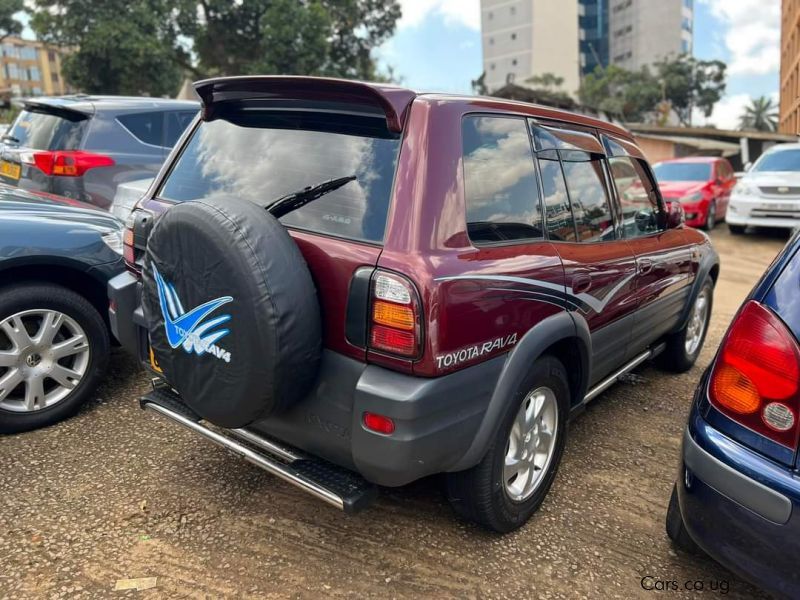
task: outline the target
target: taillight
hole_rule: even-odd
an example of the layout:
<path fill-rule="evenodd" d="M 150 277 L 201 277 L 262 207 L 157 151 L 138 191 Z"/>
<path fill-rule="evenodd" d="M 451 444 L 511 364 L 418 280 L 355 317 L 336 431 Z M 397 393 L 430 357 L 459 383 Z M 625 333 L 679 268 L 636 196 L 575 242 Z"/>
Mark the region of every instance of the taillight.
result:
<path fill-rule="evenodd" d="M 38 151 L 32 153 L 32 163 L 47 176 L 78 177 L 84 175 L 87 170 L 99 167 L 113 166 L 116 162 L 109 156 L 96 153 L 81 151 Z"/>
<path fill-rule="evenodd" d="M 125 227 L 123 237 L 123 257 L 128 268 L 136 272 L 140 270 L 140 263 L 147 246 L 147 242 L 154 220 L 154 215 L 150 212 L 144 209 L 137 208 L 130 213 L 125 222 Z"/>
<path fill-rule="evenodd" d="M 135 267 L 134 229 L 134 224 L 135 220 L 132 212 L 126 220 L 123 236 L 123 257 L 128 266 Z"/>
<path fill-rule="evenodd" d="M 749 301 L 737 315 L 724 340 L 710 379 L 709 398 L 713 406 L 738 423 L 782 445 L 795 449 L 798 441 L 798 412 L 800 408 L 800 348 L 791 333 L 776 315 L 756 301 Z"/>
<path fill-rule="evenodd" d="M 419 297 L 413 284 L 403 276 L 383 271 L 377 271 L 372 281 L 372 294 L 369 342 L 370 347 L 377 350 L 405 357 L 417 357 L 422 347 L 421 308 Z"/>

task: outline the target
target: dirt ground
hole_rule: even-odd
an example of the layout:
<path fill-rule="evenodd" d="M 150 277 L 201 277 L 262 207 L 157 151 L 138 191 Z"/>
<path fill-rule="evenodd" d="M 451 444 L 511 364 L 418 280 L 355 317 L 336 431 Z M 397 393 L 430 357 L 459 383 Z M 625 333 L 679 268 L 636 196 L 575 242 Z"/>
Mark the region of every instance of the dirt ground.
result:
<path fill-rule="evenodd" d="M 733 238 L 722 224 L 711 235 L 723 259 L 710 332 L 699 365 L 683 376 L 670 376 L 644 365 L 634 382 L 621 383 L 605 393 L 572 423 L 564 460 L 553 488 L 541 511 L 520 531 L 502 538 L 455 519 L 435 477 L 401 489 L 383 491 L 379 502 L 360 515 L 350 518 L 203 440 L 139 409 L 136 400 L 149 383 L 130 358 L 116 351 L 106 381 L 96 397 L 76 418 L 45 430 L 0 438 L 0 598 L 122 597 L 173 598 L 393 597 L 634 598 L 707 596 L 754 598 L 760 593 L 708 559 L 675 553 L 664 533 L 664 517 L 678 462 L 680 439 L 694 387 L 739 304 L 786 241 L 786 235 L 763 233 Z M 641 579 L 700 582 L 703 592 L 660 592 L 643 590 Z M 117 579 L 156 577 L 155 587 L 145 591 L 113 591 Z"/>

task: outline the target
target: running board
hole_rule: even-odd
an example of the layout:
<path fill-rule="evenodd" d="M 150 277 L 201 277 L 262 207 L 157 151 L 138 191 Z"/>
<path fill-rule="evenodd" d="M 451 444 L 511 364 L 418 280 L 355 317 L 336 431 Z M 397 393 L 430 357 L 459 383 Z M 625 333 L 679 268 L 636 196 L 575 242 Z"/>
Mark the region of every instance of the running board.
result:
<path fill-rule="evenodd" d="M 252 445 L 243 444 L 207 426 L 169 389 L 159 388 L 141 397 L 140 406 L 168 419 L 235 453 L 256 466 L 346 513 L 353 514 L 368 506 L 377 496 L 377 488 L 355 473 L 318 459 L 309 458 L 301 453 L 246 429 L 221 430 Z"/>
<path fill-rule="evenodd" d="M 662 352 L 664 348 L 664 343 L 657 347 L 649 349 L 632 360 L 603 380 L 587 392 L 584 398 L 584 404 L 588 402 L 610 387 L 619 380 L 620 377 L 628 373 L 647 360 L 654 357 Z"/>

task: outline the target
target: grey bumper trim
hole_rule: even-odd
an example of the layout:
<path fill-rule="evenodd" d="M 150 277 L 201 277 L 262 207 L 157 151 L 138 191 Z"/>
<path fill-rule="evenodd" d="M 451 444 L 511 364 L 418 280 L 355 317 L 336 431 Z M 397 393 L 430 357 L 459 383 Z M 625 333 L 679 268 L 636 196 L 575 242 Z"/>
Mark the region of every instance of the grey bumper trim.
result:
<path fill-rule="evenodd" d="M 683 444 L 683 456 L 685 465 L 701 480 L 725 496 L 762 517 L 776 524 L 782 525 L 788 522 L 792 511 L 792 503 L 788 498 L 737 471 L 711 455 L 699 446 L 691 437 L 687 429 L 684 433 Z"/>

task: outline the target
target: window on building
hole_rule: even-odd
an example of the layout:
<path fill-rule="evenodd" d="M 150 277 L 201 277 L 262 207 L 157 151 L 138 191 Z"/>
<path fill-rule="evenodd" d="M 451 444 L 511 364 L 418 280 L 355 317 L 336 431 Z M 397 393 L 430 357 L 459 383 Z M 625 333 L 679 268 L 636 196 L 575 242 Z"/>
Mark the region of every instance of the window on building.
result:
<path fill-rule="evenodd" d="M 49 62 L 56 62 L 56 60 L 57 56 L 55 51 L 51 50 L 49 51 L 48 52 L 48 58 Z"/>
<path fill-rule="evenodd" d="M 5 73 L 7 79 L 19 79 L 19 71 L 18 66 L 14 63 L 9 63 L 5 65 Z"/>
<path fill-rule="evenodd" d="M 34 96 L 38 96 L 42 94 L 42 89 L 39 87 L 33 87 L 32 89 L 32 93 Z"/>
<path fill-rule="evenodd" d="M 494 38 L 489 38 L 489 43 L 490 45 L 494 45 Z"/>
<path fill-rule="evenodd" d="M 516 40 L 517 38 L 517 34 L 515 33 L 511 33 L 511 40 Z"/>
<path fill-rule="evenodd" d="M 51 80 L 53 84 L 58 84 L 59 82 L 59 76 L 57 72 L 52 72 L 51 75 Z"/>
<path fill-rule="evenodd" d="M 659 230 L 658 215 L 660 211 L 657 193 L 652 182 L 640 160 L 625 156 L 612 156 L 608 160 L 612 176 L 617 190 L 622 216 L 624 238 L 634 238 L 650 234 Z"/>
<path fill-rule="evenodd" d="M 537 177 L 525 119 L 509 117 L 467 116 L 463 121 L 462 130 L 467 229 L 470 237 L 474 244 L 536 239 L 543 238 L 541 206 Z"/>
<path fill-rule="evenodd" d="M 686 54 L 690 52 L 691 48 L 689 40 L 683 39 L 681 42 L 682 53 Z"/>
<path fill-rule="evenodd" d="M 490 66 L 490 70 L 495 70 L 496 66 L 493 62 Z"/>
<path fill-rule="evenodd" d="M 513 66 L 517 66 L 518 62 L 518 61 L 515 57 L 511 62 Z"/>
<path fill-rule="evenodd" d="M 39 69 L 35 67 L 33 67 L 28 69 L 28 77 L 30 81 L 35 81 L 37 82 L 41 80 L 41 75 Z"/>
<path fill-rule="evenodd" d="M 28 46 L 20 47 L 20 55 L 21 59 L 26 60 L 36 60 L 37 57 L 35 48 Z"/>

